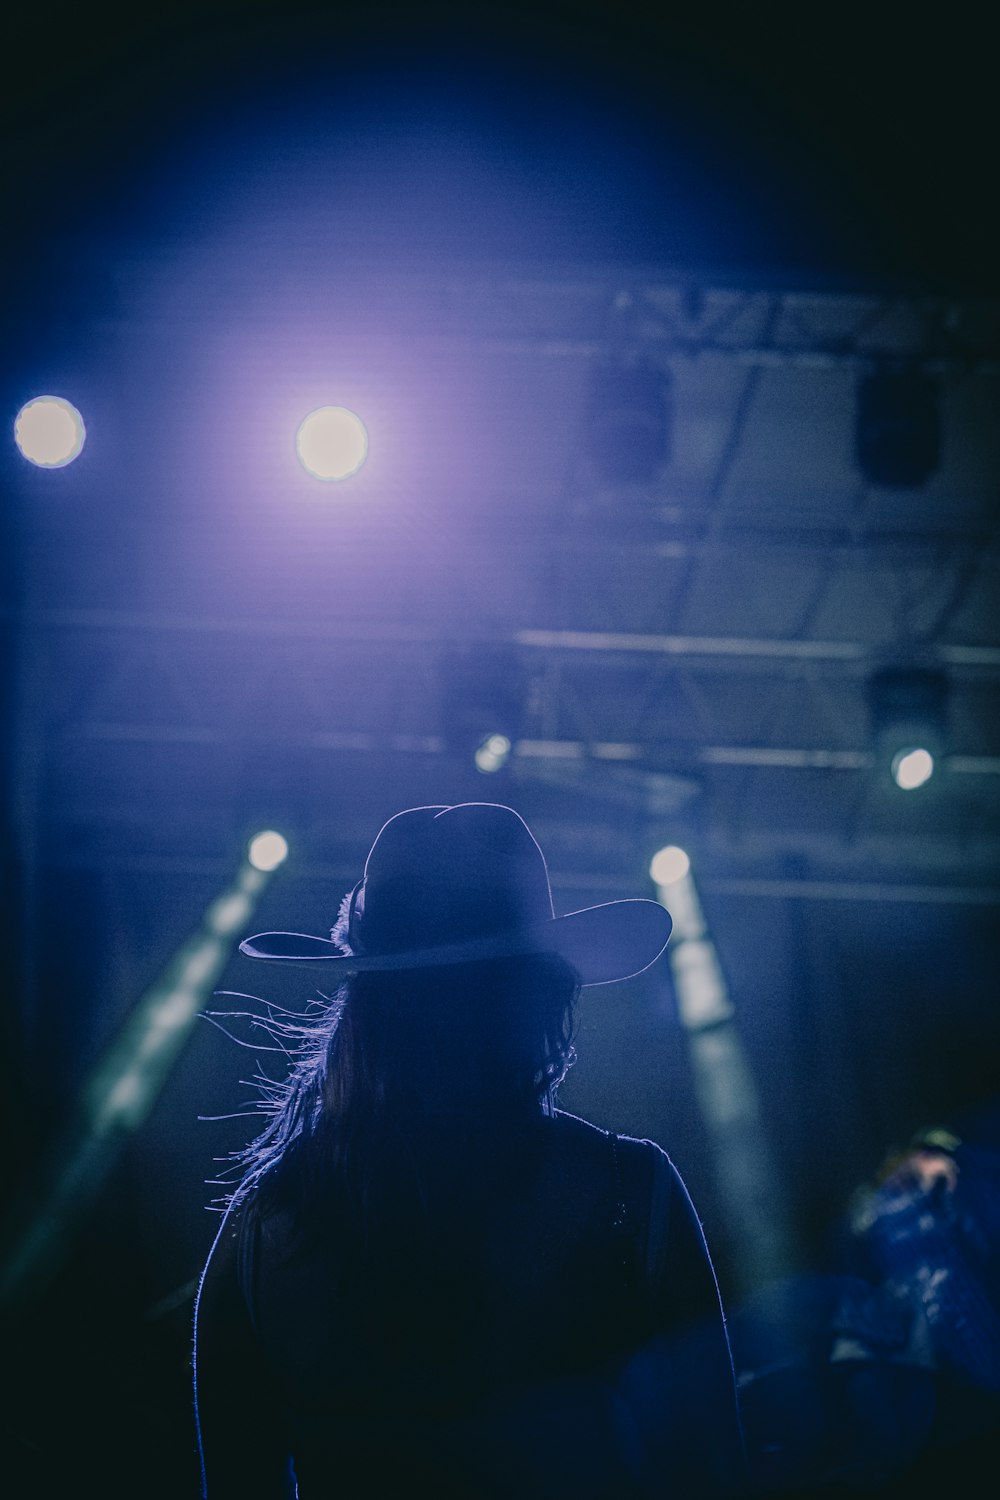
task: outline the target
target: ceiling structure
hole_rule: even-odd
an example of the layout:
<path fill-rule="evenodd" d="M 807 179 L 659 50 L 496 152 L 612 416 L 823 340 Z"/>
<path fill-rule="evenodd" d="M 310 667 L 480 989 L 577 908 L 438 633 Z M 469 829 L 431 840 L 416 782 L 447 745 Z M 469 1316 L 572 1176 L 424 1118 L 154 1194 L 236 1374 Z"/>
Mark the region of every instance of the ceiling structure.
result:
<path fill-rule="evenodd" d="M 927 885 L 932 900 L 958 885 L 995 900 L 1000 773 L 996 704 L 1000 667 L 996 482 L 1000 467 L 1000 308 L 896 293 L 712 286 L 661 274 L 387 273 L 322 280 L 275 247 L 258 246 L 225 288 L 183 274 L 183 308 L 149 309 L 150 266 L 120 267 L 112 307 L 98 320 L 121 390 L 119 427 L 141 425 L 135 388 L 149 407 L 151 358 L 170 419 L 124 482 L 81 470 L 82 493 L 68 506 L 53 475 L 24 499 L 23 765 L 39 807 L 39 846 L 120 862 L 166 854 L 155 787 L 123 806 L 114 788 L 135 787 L 136 765 L 170 755 L 217 764 L 188 811 L 213 822 L 240 745 L 327 758 L 329 778 L 447 755 L 440 675 L 450 650 L 506 648 L 525 681 L 526 701 L 508 769 L 477 781 L 487 799 L 512 783 L 580 794 L 583 824 L 598 805 L 694 828 L 715 880 L 774 880 L 782 857 L 804 858 L 816 880 Z M 254 400 L 294 362 L 368 360 L 413 426 L 385 441 L 396 456 L 351 498 L 275 465 L 274 436 L 259 430 L 232 474 L 170 428 L 225 400 L 218 352 L 237 341 Z M 940 468 L 921 488 L 875 487 L 859 473 L 853 445 L 857 382 L 868 370 L 901 360 L 937 381 L 943 436 Z M 587 446 L 592 372 L 610 357 L 644 362 L 670 378 L 671 454 L 651 482 L 612 483 L 598 474 Z M 922 792 L 905 797 L 879 773 L 868 719 L 867 680 L 884 664 L 939 668 L 951 689 L 943 772 Z M 202 858 L 214 841 L 184 829 L 183 848 Z M 419 370 L 441 404 L 413 399 Z"/>

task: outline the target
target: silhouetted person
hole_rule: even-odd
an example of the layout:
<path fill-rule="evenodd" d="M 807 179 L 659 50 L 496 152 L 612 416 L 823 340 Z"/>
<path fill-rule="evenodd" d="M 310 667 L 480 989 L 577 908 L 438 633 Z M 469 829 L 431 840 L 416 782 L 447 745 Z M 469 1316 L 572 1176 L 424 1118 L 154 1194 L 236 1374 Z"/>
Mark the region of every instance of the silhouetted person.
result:
<path fill-rule="evenodd" d="M 578 986 L 630 977 L 652 964 L 667 945 L 670 918 L 655 901 L 620 901 L 555 918 L 544 857 L 523 821 L 508 807 L 469 804 L 407 810 L 385 824 L 329 939 L 284 933 L 263 933 L 241 945 L 250 957 L 304 962 L 338 976 L 334 1000 L 283 1030 L 298 1040 L 288 1081 L 273 1094 L 269 1126 L 246 1153 L 245 1171 L 205 1268 L 196 1317 L 196 1399 L 208 1500 L 291 1495 L 294 1474 L 302 1500 L 339 1496 L 549 1497 L 710 1496 L 740 1490 L 743 1459 L 731 1360 L 716 1282 L 697 1216 L 674 1168 L 656 1144 L 611 1135 L 554 1108 L 553 1092 L 570 1064 Z"/>

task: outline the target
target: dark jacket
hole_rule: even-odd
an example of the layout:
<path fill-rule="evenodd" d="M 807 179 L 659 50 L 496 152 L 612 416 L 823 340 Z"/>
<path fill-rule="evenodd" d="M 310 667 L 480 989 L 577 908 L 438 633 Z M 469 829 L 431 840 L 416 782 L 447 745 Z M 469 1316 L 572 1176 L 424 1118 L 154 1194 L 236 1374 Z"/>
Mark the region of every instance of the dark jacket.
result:
<path fill-rule="evenodd" d="M 204 1272 L 196 1319 L 196 1391 L 203 1465 L 209 1500 L 284 1496 L 292 1459 L 301 1500 L 422 1493 L 487 1500 L 566 1494 L 577 1500 L 617 1500 L 634 1495 L 707 1496 L 739 1493 L 744 1463 L 731 1359 L 716 1281 L 697 1217 L 678 1173 L 652 1142 L 611 1136 L 572 1116 L 540 1117 L 529 1171 L 507 1182 L 467 1236 L 459 1222 L 443 1224 L 434 1266 L 407 1282 L 406 1254 L 398 1258 L 400 1285 L 382 1287 L 346 1270 L 333 1222 L 321 1236 L 300 1236 L 289 1212 L 262 1212 L 252 1193 L 228 1212 Z"/>

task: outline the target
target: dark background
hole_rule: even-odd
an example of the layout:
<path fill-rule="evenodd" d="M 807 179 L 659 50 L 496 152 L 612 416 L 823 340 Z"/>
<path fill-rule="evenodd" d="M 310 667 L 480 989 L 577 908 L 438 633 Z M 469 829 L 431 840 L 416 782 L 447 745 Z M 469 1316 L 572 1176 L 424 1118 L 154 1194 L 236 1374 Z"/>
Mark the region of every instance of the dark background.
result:
<path fill-rule="evenodd" d="M 8 442 L 3 469 L 5 948 L 10 958 L 3 1077 L 13 1234 L 32 1212 L 52 1154 L 72 1134 L 79 1091 L 130 1008 L 233 877 L 248 833 L 272 823 L 290 831 L 293 854 L 266 891 L 254 925 L 323 931 L 382 820 L 406 804 L 493 798 L 517 805 L 547 848 L 560 909 L 648 890 L 648 857 L 665 841 L 690 847 L 803 1267 L 821 1264 L 854 1189 L 920 1125 L 978 1119 L 996 1097 L 997 820 L 995 79 L 982 11 L 905 12 L 896 7 L 329 6 L 320 10 L 206 3 L 154 13 L 23 7 L 6 27 L 3 100 L 4 418 L 40 388 L 79 391 L 91 435 L 80 463 L 51 475 L 27 471 Z M 85 1218 L 65 1230 L 57 1267 L 17 1308 L 21 1336 L 6 1446 L 18 1483 L 38 1493 L 193 1495 L 196 1484 L 188 1389 L 191 1284 L 212 1240 L 213 1160 L 244 1141 L 247 1121 L 198 1122 L 241 1107 L 251 1059 L 203 1022 Z M 577 1065 L 563 1102 L 601 1124 L 662 1141 L 687 1177 L 734 1301 L 752 1280 L 721 1202 L 666 966 L 632 986 L 585 996 Z M 655 512 L 599 483 L 579 460 L 587 351 L 613 338 L 620 288 L 640 301 L 652 286 L 692 297 L 689 344 L 661 347 L 641 322 L 626 336 L 695 372 L 678 385 L 675 450 Z M 574 777 L 521 760 L 490 782 L 445 743 L 437 717 L 441 650 L 512 642 L 531 683 L 528 739 L 647 744 L 632 774 L 586 757 Z M 892 348 L 931 362 L 945 392 L 946 461 L 923 491 L 859 486 L 849 441 L 853 379 L 882 346 L 842 332 L 869 310 Z M 864 674 L 886 660 L 931 661 L 952 673 L 954 774 L 904 804 L 863 764 L 753 762 L 748 749 L 870 753 Z M 269 401 L 287 402 L 291 423 L 349 375 L 385 437 L 360 482 L 369 511 L 317 513 L 263 424 Z M 653 658 L 609 648 L 579 656 L 525 643 L 533 628 L 778 642 L 780 671 L 740 651 L 655 674 Z M 698 364 L 698 338 L 740 298 L 749 320 Z M 785 648 L 855 644 L 857 657 L 798 672 Z M 219 983 L 237 991 L 263 982 L 236 958 Z M 827 336 L 823 299 L 859 299 Z M 789 297 L 814 321 L 796 345 Z M 284 979 L 265 992 L 293 1004 L 305 998 Z M 560 364 L 559 339 L 584 349 Z"/>
<path fill-rule="evenodd" d="M 460 244 L 449 216 L 399 198 L 390 175 L 369 184 L 373 238 L 390 234 L 467 254 L 495 253 L 491 216 L 501 215 L 502 177 L 528 179 L 536 214 L 509 232 L 509 253 L 688 261 L 702 267 L 887 273 L 945 286 L 991 287 L 998 242 L 987 191 L 995 142 L 988 44 L 976 8 L 959 6 L 945 18 L 879 6 L 808 12 L 793 6 L 666 7 L 583 5 L 375 5 L 308 8 L 178 4 L 162 15 L 57 5 L 14 13 L 5 50 L 5 215 L 11 244 L 32 246 L 73 227 L 166 235 L 182 226 L 165 185 L 225 149 L 212 136 L 272 153 L 300 103 L 340 125 L 375 106 L 383 128 L 454 113 L 474 138 L 502 143 L 504 158 L 494 183 L 475 183 Z"/>

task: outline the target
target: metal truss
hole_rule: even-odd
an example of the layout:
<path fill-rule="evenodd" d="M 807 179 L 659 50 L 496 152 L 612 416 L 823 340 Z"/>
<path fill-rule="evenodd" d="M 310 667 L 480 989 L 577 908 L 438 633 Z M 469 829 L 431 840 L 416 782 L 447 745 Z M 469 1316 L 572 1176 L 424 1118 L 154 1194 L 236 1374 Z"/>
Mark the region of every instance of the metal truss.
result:
<path fill-rule="evenodd" d="M 31 632 L 36 730 L 55 743 L 87 742 L 211 745 L 231 743 L 285 744 L 326 750 L 444 753 L 440 701 L 450 637 L 429 627 L 356 626 L 174 618 L 120 619 L 96 613 L 38 616 Z M 872 767 L 864 700 L 866 675 L 883 653 L 859 641 L 678 636 L 602 631 L 517 630 L 476 643 L 485 650 L 500 643 L 519 654 L 529 685 L 515 754 L 528 761 L 589 761 L 689 770 L 696 767 L 810 768 L 862 771 Z M 1000 772 L 999 748 L 989 736 L 988 702 L 1000 678 L 1000 648 L 937 643 L 925 648 L 923 658 L 947 668 L 957 697 L 968 700 L 967 720 L 982 724 L 986 738 L 966 741 L 952 762 L 955 774 L 975 776 Z"/>
<path fill-rule="evenodd" d="M 276 306 L 294 302 L 305 286 L 315 319 L 335 318 L 338 329 L 357 327 L 359 316 L 370 335 L 390 332 L 394 338 L 432 338 L 536 355 L 598 355 L 637 349 L 674 358 L 720 357 L 747 364 L 809 366 L 906 359 L 934 369 L 1000 370 L 1000 303 L 987 299 L 960 299 L 897 288 L 741 285 L 671 268 L 541 271 L 500 266 L 471 271 L 448 267 L 402 271 L 340 263 L 336 278 L 331 277 L 326 245 L 260 245 L 232 257 L 225 269 L 223 298 L 217 276 L 142 261 L 117 266 L 114 317 L 131 320 L 153 316 L 150 283 L 183 283 L 171 304 L 171 317 L 182 316 L 203 325 L 219 318 L 220 300 L 239 300 L 243 318 L 270 320 Z"/>
<path fill-rule="evenodd" d="M 49 542 L 30 541 L 18 628 L 26 679 L 18 725 L 25 815 L 72 821 L 86 806 L 66 767 L 80 754 L 125 759 L 132 749 L 198 747 L 207 755 L 314 752 L 330 758 L 448 756 L 439 710 L 442 662 L 450 647 L 512 649 L 529 685 L 510 770 L 525 783 L 569 788 L 652 818 L 708 791 L 722 844 L 747 850 L 873 845 L 872 759 L 864 696 L 868 673 L 888 661 L 941 666 L 951 681 L 956 738 L 947 767 L 961 804 L 937 843 L 939 866 L 955 874 L 980 830 L 993 828 L 1000 756 L 994 707 L 1000 663 L 994 612 L 998 554 L 995 506 L 981 468 L 955 471 L 971 488 L 889 505 L 852 478 L 848 434 L 837 428 L 829 447 L 840 465 L 816 503 L 798 503 L 799 469 L 747 462 L 747 450 L 762 419 L 779 445 L 785 389 L 832 370 L 848 424 L 853 372 L 881 362 L 916 364 L 976 393 L 977 422 L 1000 373 L 1000 305 L 888 290 L 723 285 L 671 270 L 567 272 L 330 270 L 324 247 L 263 246 L 240 257 L 223 283 L 207 268 L 120 265 L 103 332 L 141 350 L 143 337 L 169 325 L 164 362 L 228 319 L 271 330 L 307 302 L 309 330 L 336 327 L 346 339 L 523 356 L 523 366 L 620 354 L 686 370 L 677 419 L 706 426 L 705 448 L 660 483 L 603 489 L 576 459 L 578 390 L 548 381 L 562 446 L 543 481 L 526 468 L 495 482 L 482 509 L 434 494 L 371 535 L 346 522 L 335 538 L 340 574 L 362 580 L 353 603 L 331 601 L 308 527 L 298 536 L 261 496 L 246 517 L 246 569 L 277 556 L 304 602 L 281 619 L 227 589 L 223 568 L 214 605 L 179 598 L 176 610 L 103 606 L 130 596 L 128 571 L 159 551 L 160 525 L 170 558 L 198 555 L 205 523 L 193 499 L 177 512 L 144 495 L 116 508 L 114 546 L 91 548 L 56 609 L 34 584 Z M 378 578 L 393 578 L 396 553 L 427 583 L 397 608 Z M 807 413 L 822 438 L 830 418 L 820 390 Z M 807 454 L 813 429 L 800 428 L 793 440 Z M 758 410 L 775 369 L 778 388 Z M 916 855 L 897 832 L 900 859 Z M 463 566 L 448 569 L 455 545 Z"/>

